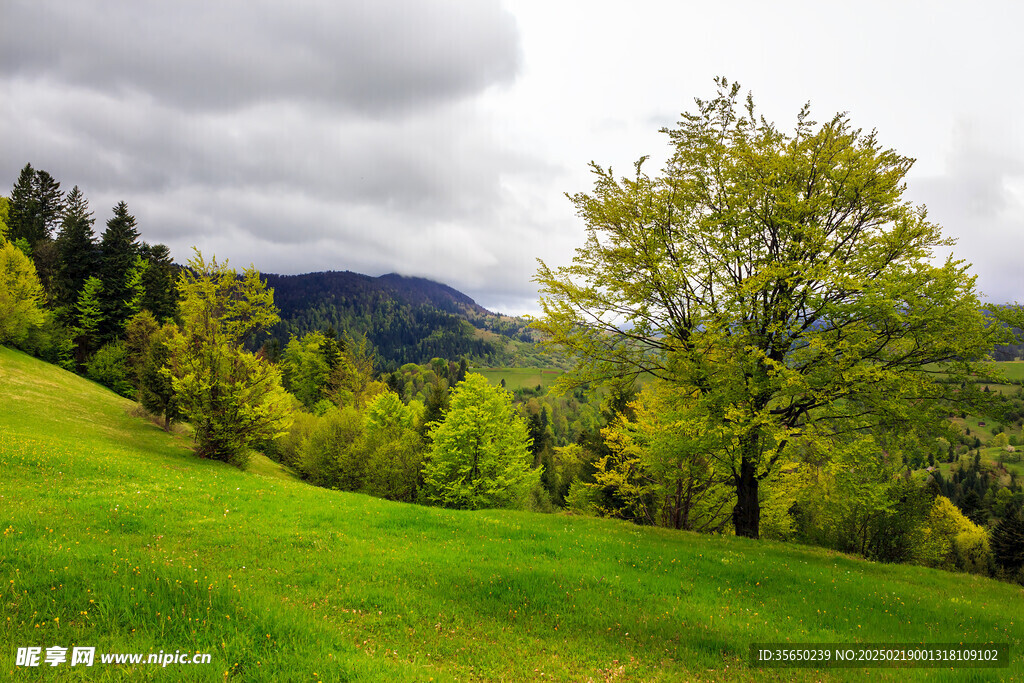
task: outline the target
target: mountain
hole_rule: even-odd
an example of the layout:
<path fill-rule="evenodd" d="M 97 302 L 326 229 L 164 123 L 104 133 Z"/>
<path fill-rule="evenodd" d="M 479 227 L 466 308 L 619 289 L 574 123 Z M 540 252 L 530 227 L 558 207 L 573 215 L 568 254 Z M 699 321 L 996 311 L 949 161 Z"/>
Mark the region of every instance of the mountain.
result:
<path fill-rule="evenodd" d="M 281 321 L 270 333 L 278 349 L 283 347 L 292 335 L 299 336 L 315 330 L 325 331 L 330 328 L 353 337 L 366 337 L 375 348 L 381 369 L 390 370 L 407 363 L 424 363 L 435 357 L 454 359 L 465 357 L 476 364 L 491 365 L 530 364 L 533 354 L 527 345 L 534 341 L 524 319 L 493 313 L 480 306 L 469 296 L 449 286 L 422 278 L 390 274 L 374 277 L 348 271 L 330 271 L 297 275 L 261 274 L 273 290 L 275 301 L 281 312 Z"/>

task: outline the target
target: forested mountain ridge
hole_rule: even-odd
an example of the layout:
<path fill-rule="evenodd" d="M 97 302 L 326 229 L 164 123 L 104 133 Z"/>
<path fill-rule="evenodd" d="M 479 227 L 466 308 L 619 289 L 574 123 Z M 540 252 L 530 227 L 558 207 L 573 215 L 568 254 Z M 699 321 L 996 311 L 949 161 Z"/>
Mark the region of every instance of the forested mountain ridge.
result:
<path fill-rule="evenodd" d="M 449 286 L 423 278 L 390 274 L 374 277 L 348 271 L 330 271 L 295 275 L 261 274 L 274 292 L 274 300 L 280 311 L 281 321 L 270 333 L 282 349 L 292 335 L 299 336 L 312 331 L 332 329 L 353 336 L 365 336 L 375 349 L 382 368 L 393 368 L 409 362 L 424 363 L 435 357 L 454 359 L 464 356 L 479 364 L 498 365 L 523 361 L 522 355 L 516 360 L 517 342 L 533 342 L 532 333 L 523 319 L 496 314 L 480 306 L 469 296 Z"/>

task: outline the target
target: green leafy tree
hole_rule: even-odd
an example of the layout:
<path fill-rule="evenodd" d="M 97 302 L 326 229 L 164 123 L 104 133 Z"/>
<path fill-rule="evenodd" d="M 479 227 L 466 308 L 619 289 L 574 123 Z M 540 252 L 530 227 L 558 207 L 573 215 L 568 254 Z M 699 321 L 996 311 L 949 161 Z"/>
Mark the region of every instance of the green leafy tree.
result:
<path fill-rule="evenodd" d="M 959 509 L 945 496 L 937 496 L 926 520 L 923 530 L 923 539 L 917 548 L 916 559 L 924 565 L 950 570 L 961 570 L 973 573 L 987 573 L 991 553 L 988 536 L 983 528 L 977 525 L 961 513 Z"/>
<path fill-rule="evenodd" d="M 128 361 L 128 352 L 123 342 L 119 340 L 104 345 L 92 356 L 86 364 L 86 376 L 90 379 L 109 388 L 119 394 L 128 398 L 135 398 L 136 391 L 133 379 L 133 374 Z"/>
<path fill-rule="evenodd" d="M 250 445 L 274 439 L 283 433 L 289 424 L 288 396 L 281 387 L 279 370 L 257 355 L 245 350 L 246 343 L 279 320 L 272 294 L 253 267 L 246 269 L 241 277 L 225 263 L 218 263 L 215 258 L 208 262 L 197 251 L 179 280 L 181 332 L 168 342 L 171 352 L 170 374 L 180 410 L 193 425 L 196 451 L 200 456 L 245 465 Z"/>
<path fill-rule="evenodd" d="M 434 423 L 430 431 L 431 442 L 423 471 L 424 489 L 427 500 L 445 507 L 464 509 L 512 507 L 519 505 L 529 491 L 539 484 L 540 471 L 531 469 L 532 458 L 527 426 L 515 410 L 508 392 L 493 386 L 482 375 L 471 373 L 452 392 L 450 406 L 442 423 Z"/>
<path fill-rule="evenodd" d="M 177 331 L 175 326 L 168 323 L 158 329 L 149 337 L 148 344 L 138 376 L 139 399 L 144 408 L 152 414 L 163 417 L 163 429 L 170 432 L 171 424 L 182 418 L 169 369 L 171 361 L 171 343 Z"/>
<path fill-rule="evenodd" d="M 0 245 L 4 244 L 7 240 L 9 229 L 9 214 L 10 202 L 8 198 L 0 195 Z"/>
<path fill-rule="evenodd" d="M 416 417 L 414 408 L 403 403 L 393 391 L 384 391 L 376 396 L 367 404 L 365 414 L 365 433 L 368 464 L 365 477 L 364 490 L 369 494 L 389 499 L 410 502 L 414 501 L 417 495 L 419 474 L 422 465 L 423 445 L 415 426 Z"/>
<path fill-rule="evenodd" d="M 314 485 L 348 491 L 357 491 L 363 488 L 367 464 L 365 455 L 364 420 L 353 406 L 345 406 L 339 409 L 334 409 L 320 417 L 299 448 L 299 468 L 304 477 Z"/>
<path fill-rule="evenodd" d="M 12 242 L 0 243 L 0 344 L 8 344 L 20 347 L 29 337 L 32 332 L 42 327 L 48 321 L 48 313 L 43 307 L 43 289 L 37 277 L 33 262 Z"/>
<path fill-rule="evenodd" d="M 603 511 L 607 514 L 646 524 L 654 524 L 677 529 L 704 531 L 720 530 L 726 525 L 729 506 L 733 500 L 732 490 L 727 486 L 727 473 L 722 466 L 707 455 L 717 448 L 717 433 L 704 431 L 704 420 L 690 414 L 687 402 L 674 395 L 672 387 L 663 383 L 651 383 L 631 402 L 619 412 L 613 422 L 603 432 L 611 454 L 597 461 L 594 488 L 605 489 L 610 505 Z"/>
<path fill-rule="evenodd" d="M 308 409 L 312 409 L 315 404 L 322 400 L 327 392 L 331 371 L 331 367 L 326 356 L 327 340 L 321 332 L 312 332 L 300 338 L 293 337 L 286 346 L 280 360 L 284 386 L 291 393 Z"/>
<path fill-rule="evenodd" d="M 919 208 L 904 200 L 904 179 L 913 161 L 881 146 L 875 134 L 854 129 L 843 114 L 817 125 L 804 107 L 791 134 L 760 117 L 750 96 L 741 106 L 738 86 L 719 78 L 719 93 L 667 132 L 673 149 L 661 176 L 648 176 L 638 161 L 634 177 L 617 179 L 611 170 L 594 164 L 595 191 L 572 196 L 589 236 L 570 266 L 552 270 L 542 262 L 535 280 L 541 285 L 543 317 L 535 324 L 550 344 L 567 352 L 576 363 L 560 387 L 649 375 L 668 382 L 695 399 L 694 415 L 702 416 L 707 431 L 718 433 L 722 448 L 713 454 L 730 475 L 736 494 L 732 523 L 738 536 L 759 537 L 761 483 L 785 462 L 795 438 L 826 441 L 848 429 L 902 428 L 906 424 L 944 419 L 939 405 L 964 398 L 955 391 L 993 344 L 966 264 L 952 259 L 933 266 L 931 258 L 951 244 Z M 952 377 L 948 384 L 931 380 L 939 369 Z"/>

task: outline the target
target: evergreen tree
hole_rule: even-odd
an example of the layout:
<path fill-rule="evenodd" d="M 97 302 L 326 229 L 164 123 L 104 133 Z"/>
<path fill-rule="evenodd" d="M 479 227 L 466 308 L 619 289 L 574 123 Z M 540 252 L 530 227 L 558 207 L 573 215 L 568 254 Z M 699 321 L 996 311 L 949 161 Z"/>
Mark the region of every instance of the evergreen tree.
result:
<path fill-rule="evenodd" d="M 158 321 L 173 320 L 177 314 L 177 269 L 174 264 L 168 247 L 162 244 L 150 245 L 143 242 L 139 252 L 147 260 L 148 266 L 143 276 L 142 282 L 144 290 L 141 306 L 152 313 Z"/>
<path fill-rule="evenodd" d="M 56 241 L 59 258 L 58 282 L 59 306 L 74 306 L 84 286 L 86 279 L 96 273 L 99 261 L 99 254 L 96 236 L 93 230 L 95 219 L 87 201 L 77 185 L 67 195 L 59 234 Z"/>
<path fill-rule="evenodd" d="M 1024 567 L 1024 518 L 1019 508 L 1013 512 L 1004 516 L 991 532 L 991 549 L 997 564 L 1010 571 L 1016 571 Z"/>
<path fill-rule="evenodd" d="M 37 242 L 49 239 L 62 213 L 63 199 L 59 183 L 46 171 L 33 169 L 31 164 L 26 164 L 12 190 L 10 213 L 10 239 L 14 241 L 23 237 L 34 249 Z"/>
<path fill-rule="evenodd" d="M 104 318 L 100 333 L 101 339 L 108 340 L 117 338 L 122 332 L 127 321 L 133 314 L 131 307 L 132 298 L 138 293 L 131 286 L 132 279 L 136 276 L 137 264 L 136 259 L 139 255 L 140 249 L 135 218 L 128 213 L 126 204 L 122 200 L 113 209 L 114 215 L 107 223 L 107 227 L 102 236 L 100 275 L 103 286 L 101 301 Z"/>
<path fill-rule="evenodd" d="M 92 276 L 87 278 L 79 295 L 75 308 L 75 324 L 72 331 L 76 348 L 76 360 L 79 367 L 83 367 L 86 360 L 96 347 L 98 337 L 104 318 L 101 302 L 103 283 L 96 277 Z"/>
<path fill-rule="evenodd" d="M 10 200 L 8 222 L 8 239 L 12 242 L 22 239 L 28 240 L 28 235 L 31 231 L 31 225 L 37 212 L 37 201 L 35 195 L 35 178 L 36 172 L 29 163 L 22 169 L 12 189 Z"/>

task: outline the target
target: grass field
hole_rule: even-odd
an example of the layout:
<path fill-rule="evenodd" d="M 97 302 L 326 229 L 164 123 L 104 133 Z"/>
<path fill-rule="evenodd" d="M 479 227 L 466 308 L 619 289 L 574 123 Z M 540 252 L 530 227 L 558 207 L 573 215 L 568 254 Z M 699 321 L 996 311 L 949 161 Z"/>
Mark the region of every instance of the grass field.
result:
<path fill-rule="evenodd" d="M 1014 380 L 1024 381 L 1024 360 L 1019 360 L 1017 361 L 1003 361 L 997 363 L 997 367 L 1005 374 L 1007 379 Z"/>
<path fill-rule="evenodd" d="M 875 564 L 819 549 L 643 528 L 615 521 L 506 511 L 458 512 L 400 504 L 308 487 L 262 459 L 251 473 L 192 457 L 185 439 L 128 414 L 132 404 L 91 383 L 0 346 L 0 601 L 0 680 L 97 680 L 208 681 L 471 680 L 672 681 L 695 680 L 1019 680 L 1024 678 L 1024 588 L 985 579 L 913 567 Z M 921 669 L 751 670 L 747 659 L 751 642 L 825 643 L 1006 642 L 1013 648 L 1011 669 Z M 16 667 L 16 649 L 29 646 L 96 647 L 95 666 Z M 100 653 L 155 653 L 162 650 L 210 653 L 213 663 L 193 665 L 100 664 Z"/>
<path fill-rule="evenodd" d="M 517 368 L 472 368 L 471 371 L 483 375 L 494 385 L 499 385 L 503 378 L 506 383 L 506 388 L 511 391 L 523 388 L 536 388 L 539 384 L 545 391 L 556 381 L 561 374 L 561 370 L 554 368 L 515 367 Z"/>

